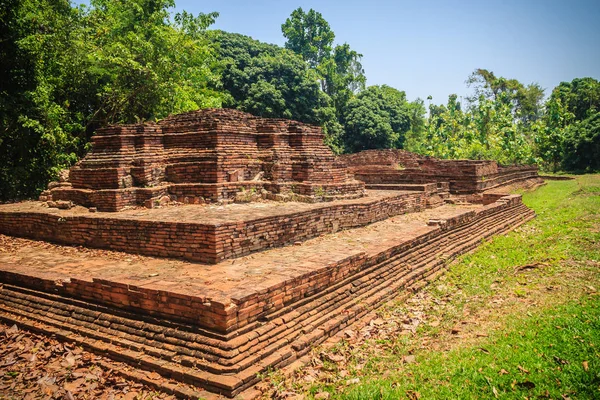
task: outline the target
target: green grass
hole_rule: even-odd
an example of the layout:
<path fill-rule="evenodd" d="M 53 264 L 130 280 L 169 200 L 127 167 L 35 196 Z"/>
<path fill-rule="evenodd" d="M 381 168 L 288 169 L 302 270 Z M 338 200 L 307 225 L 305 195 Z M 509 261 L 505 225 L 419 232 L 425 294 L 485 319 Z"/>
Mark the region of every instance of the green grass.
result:
<path fill-rule="evenodd" d="M 395 399 L 408 397 L 417 393 L 424 399 L 511 398 L 520 399 L 528 397 L 558 399 L 564 397 L 593 399 L 600 397 L 600 305 L 597 297 L 590 297 L 531 315 L 527 318 L 511 317 L 506 321 L 507 329 L 496 333 L 480 344 L 446 352 L 423 352 L 417 356 L 415 365 L 384 379 L 374 379 L 365 384 L 353 387 L 338 397 L 345 399 Z M 389 364 L 388 368 L 394 368 L 394 364 Z M 587 372 L 583 367 L 587 362 Z"/>
<path fill-rule="evenodd" d="M 378 311 L 381 318 L 391 324 L 416 315 L 423 320 L 416 332 L 408 334 L 398 331 L 357 341 L 343 341 L 329 351 L 344 355 L 345 362 L 337 364 L 325 363 L 316 369 L 311 364 L 291 378 L 273 378 L 279 383 L 276 391 L 289 390 L 311 396 L 324 391 L 339 399 L 465 399 L 494 398 L 509 399 L 542 398 L 600 399 L 600 226 L 600 175 L 582 175 L 571 181 L 549 181 L 547 185 L 533 192 L 524 193 L 524 202 L 536 211 L 538 218 L 506 235 L 483 244 L 476 252 L 461 257 L 440 280 L 427 287 L 416 301 L 392 304 Z M 409 363 L 403 362 L 408 354 L 413 355 Z M 317 349 L 314 354 L 317 360 L 321 350 Z M 315 378 L 305 379 L 310 373 Z"/>

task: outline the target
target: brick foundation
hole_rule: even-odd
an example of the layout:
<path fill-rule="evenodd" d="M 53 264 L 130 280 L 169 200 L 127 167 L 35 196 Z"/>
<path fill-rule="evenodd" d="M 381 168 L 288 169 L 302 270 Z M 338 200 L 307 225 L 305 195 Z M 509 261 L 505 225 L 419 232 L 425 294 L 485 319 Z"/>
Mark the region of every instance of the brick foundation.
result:
<path fill-rule="evenodd" d="M 498 188 L 519 181 L 539 178 L 537 166 L 515 166 L 505 167 L 499 166 L 496 162 L 487 160 L 441 160 L 430 157 L 424 157 L 401 150 L 368 150 L 355 154 L 343 155 L 339 157 L 342 162 L 346 163 L 357 179 L 364 182 L 370 187 L 379 184 L 424 184 L 434 182 L 448 182 L 450 194 L 462 195 L 478 193 Z"/>
<path fill-rule="evenodd" d="M 376 242 L 362 252 L 343 257 L 308 274 L 301 274 L 240 297 L 232 295 L 227 303 L 200 296 L 153 289 L 99 278 L 58 280 L 17 272 L 0 265 L 0 278 L 5 285 L 0 291 L 0 319 L 77 344 L 116 360 L 125 361 L 139 368 L 154 371 L 166 377 L 231 397 L 256 384 L 259 373 L 291 363 L 310 349 L 361 318 L 369 311 L 401 292 L 417 288 L 435 278 L 453 258 L 473 248 L 492 235 L 505 232 L 533 217 L 533 213 L 522 205 L 520 196 L 502 196 L 492 203 L 469 211 L 454 211 L 451 215 L 441 213 L 418 233 L 378 246 Z M 194 317 L 194 321 L 181 317 L 186 315 Z"/>
<path fill-rule="evenodd" d="M 77 214 L 39 207 L 23 211 L 19 205 L 7 205 L 0 207 L 0 233 L 65 244 L 76 245 L 163 257 L 169 257 L 209 263 L 213 263 L 274 247 L 288 245 L 311 238 L 345 229 L 366 225 L 395 215 L 423 210 L 434 205 L 429 200 L 437 193 L 432 190 L 397 193 L 393 192 L 377 198 L 364 197 L 360 199 L 322 204 L 308 211 L 300 212 L 289 211 L 284 214 L 249 220 L 233 220 L 211 223 L 192 222 L 183 220 L 168 221 L 152 220 L 152 213 L 142 219 L 131 216 L 112 217 L 110 213 L 99 213 Z"/>

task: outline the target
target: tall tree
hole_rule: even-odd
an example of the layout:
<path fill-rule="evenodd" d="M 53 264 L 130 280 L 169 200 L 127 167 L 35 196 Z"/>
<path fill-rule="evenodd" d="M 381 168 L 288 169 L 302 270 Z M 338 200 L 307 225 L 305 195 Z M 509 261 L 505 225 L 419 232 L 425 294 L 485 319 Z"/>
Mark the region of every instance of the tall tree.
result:
<path fill-rule="evenodd" d="M 327 95 L 320 91 L 317 73 L 308 67 L 299 55 L 277 46 L 263 43 L 243 35 L 218 31 L 213 31 L 210 36 L 219 46 L 219 53 L 225 65 L 222 76 L 223 88 L 232 95 L 226 105 L 266 117 L 289 118 L 311 123 L 321 123 L 316 110 L 329 106 L 330 101 Z"/>
<path fill-rule="evenodd" d="M 562 165 L 565 170 L 570 171 L 583 171 L 587 172 L 600 171 L 600 113 L 598 112 L 583 120 L 576 122 L 568 127 L 566 130 L 563 147 L 563 160 Z"/>
<path fill-rule="evenodd" d="M 600 169 L 597 160 L 600 156 L 600 152 L 598 149 L 600 137 L 598 133 L 600 109 L 600 82 L 590 77 L 586 78 L 577 78 L 570 82 L 561 82 L 552 92 L 546 104 L 545 128 L 538 140 L 538 152 L 544 160 L 556 170 L 560 161 L 561 167 L 566 170 L 575 170 L 582 171 Z"/>
<path fill-rule="evenodd" d="M 588 77 L 586 78 L 577 78 L 570 82 L 561 82 L 552 92 L 548 101 L 548 105 L 558 101 L 565 107 L 565 111 L 572 115 L 572 121 L 581 121 L 600 111 L 600 82 L 593 78 Z"/>
<path fill-rule="evenodd" d="M 332 50 L 332 46 L 335 36 L 328 23 L 323 17 L 321 13 L 311 9 L 306 14 L 300 7 L 292 12 L 290 16 L 281 27 L 283 34 L 286 39 L 285 47 L 302 56 L 305 61 L 309 63 L 312 68 L 316 68 L 325 58 L 329 56 Z"/>
<path fill-rule="evenodd" d="M 175 3 L 171 0 L 134 0 L 125 2 L 121 0 L 92 0 L 87 22 L 86 37 L 90 44 L 94 67 L 90 71 L 90 79 L 94 80 L 101 89 L 98 104 L 93 118 L 95 123 L 102 124 L 109 122 L 129 122 L 164 117 L 170 113 L 187 111 L 203 107 L 219 106 L 222 100 L 220 94 L 209 88 L 218 82 L 219 76 L 210 69 L 216 61 L 216 54 L 202 33 L 212 23 L 219 14 L 201 14 L 195 17 L 187 12 L 175 15 L 175 23 L 170 18 L 170 9 Z"/>
<path fill-rule="evenodd" d="M 9 1 L 8 7 L 1 7 L 0 70 L 2 74 L 0 95 L 0 200 L 16 199 L 31 195 L 62 167 L 75 161 L 78 142 L 76 135 L 82 130 L 82 123 L 77 119 L 69 118 L 69 108 L 72 100 L 68 88 L 82 64 L 83 55 L 75 45 L 80 35 L 81 16 L 77 9 L 73 9 L 67 0 Z"/>
<path fill-rule="evenodd" d="M 325 129 L 328 133 L 328 142 L 332 147 L 334 151 L 340 151 L 343 147 L 341 142 L 344 137 L 345 116 L 348 103 L 356 94 L 365 88 L 366 80 L 361 62 L 362 55 L 355 51 L 346 43 L 332 47 L 335 36 L 329 25 L 321 14 L 312 9 L 305 13 L 301 8 L 295 9 L 282 26 L 282 31 L 287 40 L 284 46 L 302 57 L 310 68 L 316 72 L 322 90 L 331 100 L 332 113 L 330 108 L 322 109 L 319 113 Z"/>
<path fill-rule="evenodd" d="M 474 94 L 466 99 L 473 105 L 476 105 L 480 98 L 495 101 L 501 100 L 511 107 L 511 112 L 514 118 L 519 120 L 527 125 L 536 121 L 542 116 L 543 106 L 544 91 L 538 83 L 532 83 L 526 86 L 515 79 L 507 79 L 503 77 L 498 77 L 492 72 L 485 69 L 476 69 L 467 80 L 467 85 L 474 88 Z"/>
<path fill-rule="evenodd" d="M 338 113 L 338 117 L 342 118 L 346 106 L 349 100 L 357 93 L 365 88 L 366 80 L 361 62 L 360 62 L 362 55 L 351 49 L 349 45 L 345 44 L 336 46 L 331 56 L 326 59 L 318 66 L 317 70 L 322 78 L 322 89 L 332 98 L 334 106 Z"/>

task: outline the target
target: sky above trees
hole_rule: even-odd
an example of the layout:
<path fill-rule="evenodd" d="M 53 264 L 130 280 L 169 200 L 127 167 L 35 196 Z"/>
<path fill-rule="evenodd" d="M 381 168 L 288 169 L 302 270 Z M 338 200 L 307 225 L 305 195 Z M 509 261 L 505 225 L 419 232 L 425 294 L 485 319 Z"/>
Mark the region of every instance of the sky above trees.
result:
<path fill-rule="evenodd" d="M 426 1 L 370 0 L 321 1 L 291 0 L 221 0 L 217 2 L 199 2 L 191 0 L 177 0 L 177 9 L 195 13 L 216 11 L 220 14 L 212 28 L 244 34 L 258 40 L 283 46 L 285 39 L 281 32 L 281 25 L 294 9 L 301 7 L 306 10 L 312 8 L 320 12 L 335 32 L 337 44 L 349 43 L 353 50 L 364 55 L 361 61 L 365 70 L 368 86 L 385 84 L 405 91 L 409 100 L 431 96 L 434 102 L 444 103 L 449 94 L 456 93 L 460 97 L 470 93 L 464 82 L 475 68 L 485 68 L 503 76 L 510 76 L 526 84 L 536 82 L 546 89 L 546 96 L 562 81 L 571 81 L 575 76 L 600 78 L 600 23 L 600 0 L 524 0 L 454 1 L 434 0 Z"/>

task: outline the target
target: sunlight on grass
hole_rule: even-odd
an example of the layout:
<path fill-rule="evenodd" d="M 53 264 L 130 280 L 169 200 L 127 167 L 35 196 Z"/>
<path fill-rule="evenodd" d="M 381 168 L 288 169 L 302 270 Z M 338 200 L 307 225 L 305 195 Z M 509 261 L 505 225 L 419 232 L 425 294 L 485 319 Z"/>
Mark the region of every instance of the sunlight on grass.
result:
<path fill-rule="evenodd" d="M 600 398 L 600 300 L 598 293 L 600 282 L 600 175 L 582 175 L 571 181 L 552 181 L 536 191 L 524 193 L 524 203 L 537 212 L 537 218 L 510 233 L 483 244 L 477 251 L 459 258 L 442 278 L 424 290 L 426 320 L 436 324 L 423 323 L 414 334 L 382 339 L 374 338 L 358 347 L 342 342 L 334 350 L 346 355 L 348 366 L 327 366 L 331 371 L 327 378 L 302 389 L 303 384 L 295 383 L 295 389 L 313 394 L 329 392 L 332 398 L 351 399 L 384 399 L 559 398 L 583 399 Z M 382 316 L 413 312 L 404 302 L 379 310 Z M 411 355 L 411 363 L 404 362 L 407 353 Z M 343 369 L 345 377 L 338 377 Z"/>

